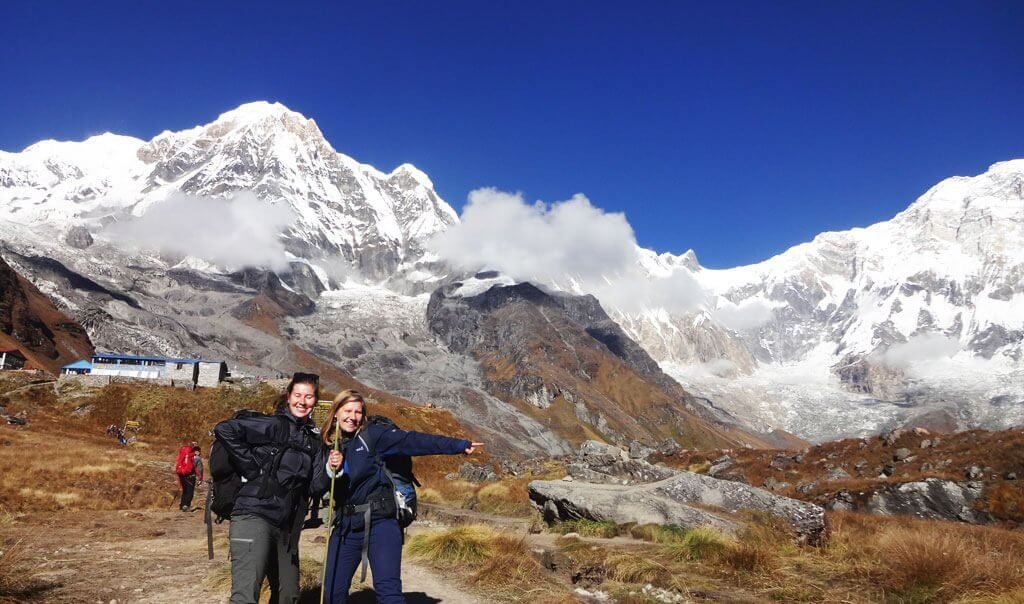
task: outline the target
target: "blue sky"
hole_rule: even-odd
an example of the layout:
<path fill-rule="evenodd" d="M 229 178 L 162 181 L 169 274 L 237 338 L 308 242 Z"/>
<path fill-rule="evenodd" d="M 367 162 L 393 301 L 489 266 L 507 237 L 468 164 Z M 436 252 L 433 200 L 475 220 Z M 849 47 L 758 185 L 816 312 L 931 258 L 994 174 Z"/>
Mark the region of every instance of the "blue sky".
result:
<path fill-rule="evenodd" d="M 693 247 L 705 266 L 724 267 L 760 261 L 826 230 L 840 230 L 888 219 L 943 177 L 981 173 L 994 161 L 1024 157 L 1024 3 L 1013 1 L 943 2 L 599 2 L 595 1 L 489 2 L 453 0 L 403 3 L 375 2 L 97 2 L 6 2 L 0 12 L 0 150 L 17 151 L 42 138 L 80 139 L 106 130 L 145 138 L 211 121 L 220 113 L 253 99 L 277 100 L 315 120 L 336 149 L 386 171 L 410 161 L 430 175 L 440 193 L 459 210 L 470 190 L 487 186 L 524 193 L 527 199 L 562 200 L 582 191 L 597 207 L 626 214 L 642 246 L 678 253 Z"/>

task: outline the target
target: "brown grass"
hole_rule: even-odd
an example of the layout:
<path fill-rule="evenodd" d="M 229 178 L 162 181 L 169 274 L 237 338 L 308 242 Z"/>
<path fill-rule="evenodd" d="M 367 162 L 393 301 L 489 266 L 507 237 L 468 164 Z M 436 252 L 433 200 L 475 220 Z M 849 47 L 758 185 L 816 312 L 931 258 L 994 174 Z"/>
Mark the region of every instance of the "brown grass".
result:
<path fill-rule="evenodd" d="M 564 601 L 565 592 L 553 580 L 531 554 L 523 536 L 517 536 L 480 525 L 463 525 L 454 528 L 415 535 L 406 545 L 406 552 L 409 557 L 443 568 L 448 572 L 454 571 L 458 578 L 494 599 L 515 602 L 543 600 L 548 601 Z"/>
<path fill-rule="evenodd" d="M 637 598 L 646 582 L 685 595 L 695 589 L 736 599 L 821 602 L 1019 602 L 1024 590 L 1024 534 L 994 527 L 844 513 L 828 514 L 828 537 L 819 547 L 798 546 L 787 529 L 773 518 L 756 515 L 747 517 L 745 528 L 732 538 L 707 529 L 669 531 L 648 525 L 628 527 L 628 533 L 649 543 L 625 547 L 608 542 L 598 546 L 583 539 L 560 539 L 557 544 L 561 552 L 575 561 L 576 567 L 606 568 L 609 583 L 607 590 Z"/>
<path fill-rule="evenodd" d="M 47 589 L 47 585 L 31 577 L 36 567 L 35 561 L 29 556 L 23 542 L 3 537 L 0 541 L 0 604 L 23 602 L 37 599 L 41 593 Z"/>

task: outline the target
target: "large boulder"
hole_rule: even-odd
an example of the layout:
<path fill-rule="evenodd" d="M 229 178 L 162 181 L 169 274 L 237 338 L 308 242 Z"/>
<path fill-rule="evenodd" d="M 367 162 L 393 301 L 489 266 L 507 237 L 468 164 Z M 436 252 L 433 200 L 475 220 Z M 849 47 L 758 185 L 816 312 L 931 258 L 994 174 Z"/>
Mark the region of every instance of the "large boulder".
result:
<path fill-rule="evenodd" d="M 976 481 L 963 483 L 931 478 L 925 480 L 888 486 L 871 494 L 866 504 L 866 509 L 869 513 L 885 515 L 906 515 L 929 519 L 957 520 L 972 523 L 984 523 L 990 520 L 986 514 L 975 509 L 973 504 L 982 495 L 983 483 Z"/>
<path fill-rule="evenodd" d="M 584 518 L 599 521 L 612 521 L 620 524 L 633 522 L 638 523 L 672 524 L 687 527 L 710 526 L 726 532 L 735 532 L 739 525 L 724 514 L 712 513 L 708 508 L 717 508 L 730 513 L 746 510 L 766 512 L 784 519 L 803 542 L 818 543 L 824 529 L 824 509 L 816 505 L 776 495 L 765 490 L 739 483 L 721 480 L 687 472 L 683 472 L 657 482 L 635 485 L 594 484 L 560 481 L 534 481 L 529 484 L 529 493 L 532 503 L 543 512 L 547 521 L 580 519 Z"/>

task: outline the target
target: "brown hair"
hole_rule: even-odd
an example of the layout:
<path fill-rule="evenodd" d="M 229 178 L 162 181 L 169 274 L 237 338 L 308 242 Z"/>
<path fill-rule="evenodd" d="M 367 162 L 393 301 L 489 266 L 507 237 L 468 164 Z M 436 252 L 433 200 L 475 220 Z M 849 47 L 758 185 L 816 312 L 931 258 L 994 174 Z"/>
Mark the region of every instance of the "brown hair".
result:
<path fill-rule="evenodd" d="M 352 402 L 358 402 L 362 404 L 363 410 L 363 420 L 365 424 L 367 412 L 367 404 L 362 394 L 355 390 L 344 390 L 336 396 L 327 416 L 320 430 L 322 439 L 325 444 L 329 445 L 333 444 L 334 434 L 336 427 L 336 415 L 339 409 L 346 404 Z"/>
<path fill-rule="evenodd" d="M 284 410 L 287 406 L 289 398 L 296 384 L 307 384 L 314 387 L 316 400 L 319 401 L 320 395 L 319 376 L 316 374 L 300 372 L 296 372 L 287 386 L 285 392 L 280 394 L 276 402 L 276 411 Z"/>

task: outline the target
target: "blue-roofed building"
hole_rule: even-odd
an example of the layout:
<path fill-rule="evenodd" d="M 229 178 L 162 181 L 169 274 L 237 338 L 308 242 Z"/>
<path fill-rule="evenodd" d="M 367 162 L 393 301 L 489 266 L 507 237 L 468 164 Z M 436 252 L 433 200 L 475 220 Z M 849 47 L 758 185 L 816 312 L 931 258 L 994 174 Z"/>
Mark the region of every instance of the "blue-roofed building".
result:
<path fill-rule="evenodd" d="M 226 364 L 223 360 L 173 358 L 145 355 L 128 355 L 109 353 L 95 353 L 92 358 L 92 375 L 97 375 L 158 380 L 177 385 L 185 385 L 215 387 L 229 375 Z"/>
<path fill-rule="evenodd" d="M 85 375 L 91 373 L 92 365 L 88 360 L 80 360 L 73 363 L 63 366 L 61 370 L 61 375 Z"/>

